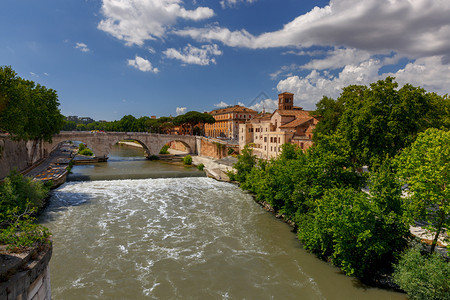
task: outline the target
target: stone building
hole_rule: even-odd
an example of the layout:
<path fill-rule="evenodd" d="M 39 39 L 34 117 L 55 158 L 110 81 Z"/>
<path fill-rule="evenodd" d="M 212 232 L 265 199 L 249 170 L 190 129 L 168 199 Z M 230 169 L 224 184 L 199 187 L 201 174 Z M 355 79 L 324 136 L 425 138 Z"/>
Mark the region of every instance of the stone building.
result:
<path fill-rule="evenodd" d="M 278 156 L 281 152 L 281 145 L 288 143 L 295 144 L 302 149 L 306 149 L 313 145 L 312 138 L 313 130 L 318 122 L 309 112 L 293 105 L 294 94 L 285 92 L 278 95 L 278 109 L 271 114 L 262 113 L 244 123 L 239 126 L 239 147 L 241 151 L 245 145 L 249 145 L 255 155 L 260 158 L 267 159 Z"/>
<path fill-rule="evenodd" d="M 214 124 L 205 124 L 205 135 L 211 137 L 219 137 L 226 138 L 232 140 L 238 141 L 239 135 L 239 125 L 243 124 L 247 121 L 252 119 L 257 116 L 257 112 L 253 110 L 239 105 L 234 106 L 230 107 L 211 111 L 210 113 L 216 121 Z"/>

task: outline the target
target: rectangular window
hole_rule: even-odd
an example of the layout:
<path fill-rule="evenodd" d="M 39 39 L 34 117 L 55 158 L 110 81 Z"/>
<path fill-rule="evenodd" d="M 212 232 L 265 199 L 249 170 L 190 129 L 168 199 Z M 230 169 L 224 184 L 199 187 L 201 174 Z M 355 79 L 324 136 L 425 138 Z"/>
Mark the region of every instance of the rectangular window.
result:
<path fill-rule="evenodd" d="M 264 142 L 267 142 L 267 137 L 264 137 Z"/>

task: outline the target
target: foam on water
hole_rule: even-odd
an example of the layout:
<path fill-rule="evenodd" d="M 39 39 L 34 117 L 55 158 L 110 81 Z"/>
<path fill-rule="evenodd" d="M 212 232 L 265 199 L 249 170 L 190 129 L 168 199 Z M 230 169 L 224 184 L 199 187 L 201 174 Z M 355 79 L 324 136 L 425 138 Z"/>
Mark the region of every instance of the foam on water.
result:
<path fill-rule="evenodd" d="M 78 182 L 69 182 L 54 191 L 43 223 L 53 232 L 54 252 L 51 263 L 53 298 L 58 299 L 99 298 L 145 299 L 149 297 L 157 299 L 177 298 L 258 299 L 284 298 L 300 294 L 306 299 L 324 299 L 324 282 L 337 274 L 326 274 L 324 279 L 313 274 L 318 269 L 331 267 L 321 262 L 313 267 L 302 266 L 304 259 L 315 259 L 300 248 L 297 241 L 294 247 L 290 239 L 295 239 L 288 226 L 280 222 L 259 207 L 250 196 L 232 185 L 201 177 L 189 178 L 172 178 Z"/>

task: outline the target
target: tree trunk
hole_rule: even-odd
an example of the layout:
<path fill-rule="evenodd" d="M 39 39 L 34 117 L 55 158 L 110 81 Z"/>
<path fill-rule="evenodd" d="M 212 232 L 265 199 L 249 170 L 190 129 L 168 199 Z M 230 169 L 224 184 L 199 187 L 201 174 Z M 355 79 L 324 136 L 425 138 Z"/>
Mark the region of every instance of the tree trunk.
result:
<path fill-rule="evenodd" d="M 441 210 L 440 219 L 438 224 L 439 224 L 437 228 L 436 234 L 432 243 L 430 253 L 432 254 L 434 251 L 437 244 L 438 239 L 443 226 L 444 218 L 445 218 L 444 211 L 445 210 Z"/>

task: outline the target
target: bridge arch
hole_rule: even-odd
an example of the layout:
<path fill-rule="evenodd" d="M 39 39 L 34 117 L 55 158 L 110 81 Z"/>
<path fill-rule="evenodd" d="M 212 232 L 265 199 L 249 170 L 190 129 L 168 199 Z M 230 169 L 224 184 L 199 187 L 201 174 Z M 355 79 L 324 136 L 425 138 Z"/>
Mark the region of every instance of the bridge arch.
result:
<path fill-rule="evenodd" d="M 152 134 L 150 133 L 116 132 L 100 132 L 96 133 L 86 132 L 62 132 L 53 136 L 53 143 L 44 143 L 43 147 L 47 150 L 48 153 L 55 149 L 58 144 L 64 141 L 81 141 L 87 145 L 94 153 L 97 158 L 106 160 L 112 146 L 121 140 L 136 140 L 143 146 L 147 154 L 147 155 L 158 154 L 163 145 L 173 141 L 177 141 L 182 143 L 189 149 L 191 154 L 197 154 L 198 150 L 195 136 L 181 135 Z"/>

